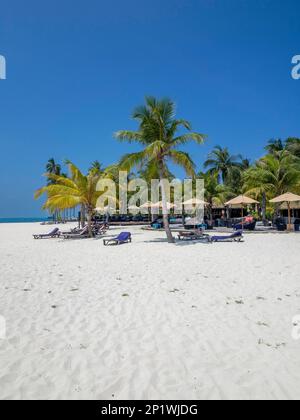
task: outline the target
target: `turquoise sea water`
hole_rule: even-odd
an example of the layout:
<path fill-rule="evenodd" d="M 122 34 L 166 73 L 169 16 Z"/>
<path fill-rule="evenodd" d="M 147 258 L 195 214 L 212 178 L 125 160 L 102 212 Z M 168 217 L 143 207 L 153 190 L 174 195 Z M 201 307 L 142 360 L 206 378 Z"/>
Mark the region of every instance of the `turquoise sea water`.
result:
<path fill-rule="evenodd" d="M 49 219 L 45 218 L 0 218 L 0 223 L 26 223 L 41 222 L 46 221 Z"/>

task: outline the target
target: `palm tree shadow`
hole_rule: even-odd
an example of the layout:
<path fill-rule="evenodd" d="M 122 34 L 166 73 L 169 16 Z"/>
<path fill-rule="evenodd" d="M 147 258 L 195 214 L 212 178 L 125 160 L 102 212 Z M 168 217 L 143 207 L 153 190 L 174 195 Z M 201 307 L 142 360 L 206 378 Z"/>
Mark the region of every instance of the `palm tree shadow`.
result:
<path fill-rule="evenodd" d="M 166 238 L 157 238 L 156 239 L 146 240 L 142 242 L 144 243 L 168 243 L 168 239 Z"/>
<path fill-rule="evenodd" d="M 202 244 L 203 245 L 211 245 L 211 242 L 209 242 L 206 240 L 193 240 L 187 241 L 177 240 L 175 244 L 175 245 L 180 247 L 196 245 Z"/>

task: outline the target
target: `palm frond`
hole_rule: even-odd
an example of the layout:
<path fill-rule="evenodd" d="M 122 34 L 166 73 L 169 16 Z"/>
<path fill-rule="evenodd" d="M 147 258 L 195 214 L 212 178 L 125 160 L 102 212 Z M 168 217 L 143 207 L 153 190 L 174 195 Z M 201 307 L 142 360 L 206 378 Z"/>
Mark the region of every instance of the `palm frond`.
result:
<path fill-rule="evenodd" d="M 172 151 L 169 152 L 169 156 L 174 163 L 182 167 L 186 172 L 189 176 L 194 177 L 195 175 L 195 165 L 188 153 L 184 153 L 186 152 L 172 150 Z"/>
<path fill-rule="evenodd" d="M 196 142 L 198 144 L 202 145 L 205 141 L 206 136 L 202 134 L 194 133 L 191 132 L 177 137 L 172 140 L 172 144 L 175 148 L 176 147 L 180 145 L 184 145 L 192 141 Z"/>
<path fill-rule="evenodd" d="M 129 171 L 133 168 L 137 166 L 146 159 L 145 151 L 143 151 L 141 152 L 133 153 L 125 155 L 120 161 L 119 164 L 120 169 L 123 170 Z"/>
<path fill-rule="evenodd" d="M 120 130 L 114 134 L 115 138 L 116 138 L 121 142 L 126 141 L 130 143 L 137 142 L 143 142 L 143 140 L 141 132 L 135 131 L 124 130 Z"/>

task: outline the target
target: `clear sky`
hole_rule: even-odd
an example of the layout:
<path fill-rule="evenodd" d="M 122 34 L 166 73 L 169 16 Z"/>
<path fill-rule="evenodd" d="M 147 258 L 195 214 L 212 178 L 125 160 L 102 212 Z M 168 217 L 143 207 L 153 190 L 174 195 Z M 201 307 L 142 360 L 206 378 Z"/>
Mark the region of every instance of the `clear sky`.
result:
<path fill-rule="evenodd" d="M 300 0 L 72 0 L 0 0 L 0 55 L 5 56 L 7 63 L 7 80 L 0 80 L 0 136 L 1 154 L 0 177 L 0 217 L 22 217 L 39 216 L 41 203 L 33 201 L 33 191 L 44 183 L 42 175 L 47 160 L 53 156 L 58 162 L 68 158 L 85 170 L 93 160 L 97 159 L 105 165 L 116 162 L 124 152 L 135 150 L 134 146 L 120 145 L 113 137 L 113 131 L 136 127 L 129 117 L 133 108 L 143 102 L 144 95 L 169 96 L 177 102 L 178 115 L 191 121 L 194 129 L 208 135 L 207 144 L 202 147 L 191 145 L 188 149 L 200 169 L 207 154 L 217 144 L 229 147 L 232 153 L 241 153 L 252 159 L 261 157 L 266 140 L 276 137 L 300 136 L 300 81 L 291 79 L 292 57 L 300 52 Z"/>

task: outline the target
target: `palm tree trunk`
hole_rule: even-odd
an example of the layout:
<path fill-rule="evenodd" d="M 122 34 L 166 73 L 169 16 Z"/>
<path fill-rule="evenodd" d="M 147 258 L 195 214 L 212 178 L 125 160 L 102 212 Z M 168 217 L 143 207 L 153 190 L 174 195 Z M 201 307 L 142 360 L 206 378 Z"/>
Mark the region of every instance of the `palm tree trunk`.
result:
<path fill-rule="evenodd" d="M 93 237 L 92 224 L 92 215 L 93 209 L 90 207 L 88 207 L 87 212 L 88 227 L 89 237 L 91 238 Z"/>
<path fill-rule="evenodd" d="M 209 212 L 210 224 L 212 227 L 213 223 L 213 218 L 212 205 L 209 206 Z"/>
<path fill-rule="evenodd" d="M 164 228 L 167 236 L 168 242 L 169 243 L 175 243 L 172 233 L 170 229 L 168 213 L 166 193 L 164 183 L 164 171 L 163 164 L 162 162 L 159 166 L 159 172 L 161 184 L 162 197 L 163 211 L 163 218 Z"/>
<path fill-rule="evenodd" d="M 266 193 L 263 193 L 262 198 L 262 215 L 263 223 L 266 227 L 267 224 L 266 215 L 266 206 L 267 202 L 266 197 Z"/>
<path fill-rule="evenodd" d="M 81 207 L 81 227 L 84 228 L 85 226 L 85 207 L 83 204 Z"/>

